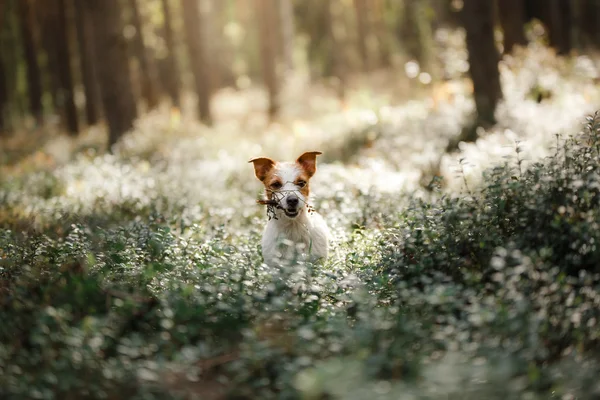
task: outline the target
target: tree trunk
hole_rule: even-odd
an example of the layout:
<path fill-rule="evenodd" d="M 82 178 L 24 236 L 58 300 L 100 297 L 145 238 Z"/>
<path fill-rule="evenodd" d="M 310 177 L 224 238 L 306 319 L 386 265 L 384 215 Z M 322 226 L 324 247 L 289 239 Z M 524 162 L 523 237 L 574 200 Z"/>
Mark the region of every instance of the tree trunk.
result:
<path fill-rule="evenodd" d="M 4 112 L 3 117 L 4 132 L 12 132 L 18 125 L 14 122 L 22 121 L 26 114 L 25 109 L 28 108 L 25 101 L 19 93 L 17 85 L 19 67 L 23 62 L 20 49 L 22 47 L 19 33 L 17 4 L 13 2 L 1 4 L 4 14 L 2 22 L 2 35 L 0 35 L 0 57 L 2 60 L 2 71 L 1 75 L 2 79 L 3 105 Z"/>
<path fill-rule="evenodd" d="M 422 71 L 432 72 L 433 64 L 433 56 L 432 52 L 434 44 L 432 28 L 430 18 L 428 17 L 426 7 L 430 4 L 421 0 L 406 0 L 404 4 L 403 27 L 400 29 L 401 33 L 401 39 L 405 46 L 409 55 L 415 59 L 419 64 Z"/>
<path fill-rule="evenodd" d="M 167 50 L 167 53 L 165 57 L 161 62 L 162 80 L 165 84 L 166 89 L 171 99 L 172 103 L 175 107 L 179 107 L 180 103 L 180 87 L 179 68 L 176 53 L 175 43 L 173 30 L 171 22 L 172 18 L 171 8 L 169 0 L 161 0 L 164 21 L 163 26 L 163 34 Z"/>
<path fill-rule="evenodd" d="M 257 20 L 259 24 L 260 44 L 260 51 L 263 80 L 267 90 L 269 99 L 268 115 L 271 119 L 278 114 L 280 108 L 279 89 L 279 83 L 277 73 L 277 63 L 276 38 L 277 34 L 274 29 L 275 21 L 274 11 L 276 8 L 272 0 L 258 0 L 256 9 L 257 11 Z"/>
<path fill-rule="evenodd" d="M 34 9 L 40 22 L 41 30 L 41 39 L 43 50 L 45 54 L 45 64 L 43 69 L 45 72 L 44 78 L 46 85 L 49 89 L 52 101 L 53 111 L 62 116 L 63 110 L 63 106 L 62 99 L 60 95 L 61 90 L 58 76 L 59 72 L 57 56 L 57 45 L 56 41 L 57 23 L 57 11 L 54 2 L 51 0 L 38 3 Z"/>
<path fill-rule="evenodd" d="M 549 35 L 549 40 L 551 47 L 555 48 L 558 54 L 564 55 L 569 53 L 571 50 L 571 19 L 572 11 L 570 1 L 572 0 L 550 0 L 548 5 L 550 14 L 549 19 L 550 26 L 548 27 Z"/>
<path fill-rule="evenodd" d="M 206 44 L 202 28 L 202 15 L 199 10 L 197 0 L 182 0 L 182 7 L 184 27 L 188 50 L 190 66 L 194 79 L 196 92 L 198 99 L 198 112 L 200 120 L 207 124 L 212 124 L 212 115 L 210 107 L 211 87 L 209 65 L 206 54 Z"/>
<path fill-rule="evenodd" d="M 307 52 L 310 76 L 327 77 L 334 75 L 334 68 L 332 34 L 334 30 L 332 22 L 332 8 L 335 2 L 328 0 L 308 0 L 303 2 L 299 2 L 296 10 L 297 14 L 297 28 L 309 38 L 307 45 Z"/>
<path fill-rule="evenodd" d="M 385 2 L 382 0 L 375 0 L 373 14 L 373 23 L 377 38 L 379 54 L 379 62 L 383 67 L 387 67 L 391 66 L 391 50 L 389 32 L 385 19 L 386 10 L 385 9 Z"/>
<path fill-rule="evenodd" d="M 358 49 L 364 71 L 370 70 L 371 65 L 370 65 L 368 41 L 369 35 L 368 8 L 365 0 L 354 0 L 354 5 L 357 27 L 357 41 Z"/>
<path fill-rule="evenodd" d="M 346 77 L 348 65 L 346 50 L 348 47 L 348 41 L 346 36 L 342 36 L 339 32 L 345 32 L 343 28 L 343 8 L 339 3 L 334 5 L 331 0 L 324 0 L 325 12 L 328 29 L 327 35 L 330 41 L 333 76 L 337 77 L 336 88 L 337 96 L 341 100 L 345 99 Z"/>
<path fill-rule="evenodd" d="M 94 45 L 94 51 L 102 102 L 109 130 L 109 146 L 115 144 L 122 135 L 132 127 L 137 115 L 136 103 L 134 98 L 128 61 L 127 43 L 122 34 L 121 8 L 120 10 L 119 0 L 84 0 L 92 21 Z"/>
<path fill-rule="evenodd" d="M 40 68 L 37 57 L 37 47 L 35 39 L 35 28 L 34 17 L 32 12 L 30 0 L 19 0 L 17 3 L 18 8 L 25 62 L 27 73 L 27 83 L 30 111 L 37 121 L 41 123 L 43 112 L 43 107 L 42 100 L 43 92 Z"/>
<path fill-rule="evenodd" d="M 92 34 L 90 22 L 90 17 L 87 13 L 85 5 L 86 0 L 74 0 L 75 12 L 75 22 L 77 34 L 77 40 L 82 81 L 85 97 L 85 112 L 88 125 L 95 125 L 99 120 L 98 103 L 99 96 L 98 91 L 96 66 L 94 60 Z"/>
<path fill-rule="evenodd" d="M 8 127 L 7 126 L 5 117 L 6 113 L 6 106 L 8 102 L 9 95 L 8 94 L 8 89 L 6 79 L 7 79 L 4 56 L 3 52 L 1 51 L 3 47 L 0 40 L 0 137 L 5 136 Z M 0 1 L 0 21 L 2 21 L 4 26 L 5 17 L 5 13 L 6 7 L 4 1 Z"/>
<path fill-rule="evenodd" d="M 294 13 L 292 0 L 279 0 L 278 4 L 280 32 L 281 32 L 280 37 L 281 54 L 283 59 L 283 63 L 288 71 L 294 70 L 294 59 L 293 59 L 295 32 Z"/>
<path fill-rule="evenodd" d="M 71 70 L 71 56 L 68 33 L 68 25 L 69 21 L 67 17 L 66 0 L 56 0 L 57 12 L 58 10 L 55 37 L 56 43 L 56 53 L 58 72 L 58 77 L 60 88 L 60 96 L 62 99 L 64 107 L 64 114 L 67 131 L 72 135 L 76 135 L 79 131 L 77 111 L 74 99 L 74 88 Z"/>
<path fill-rule="evenodd" d="M 205 54 L 207 55 L 208 69 L 210 73 L 209 80 L 211 83 L 211 90 L 217 90 L 232 84 L 235 80 L 231 71 L 232 61 L 227 59 L 228 43 L 226 36 L 224 35 L 223 28 L 226 24 L 227 2 L 202 0 L 200 3 L 201 6 L 200 13 L 203 22 L 201 26 L 202 32 L 201 37 L 210 38 L 206 43 Z"/>
<path fill-rule="evenodd" d="M 579 22 L 580 32 L 579 32 L 581 39 L 580 41 L 583 47 L 592 48 L 600 48 L 600 2 L 596 0 L 580 0 L 579 17 Z"/>
<path fill-rule="evenodd" d="M 525 17 L 525 4 L 524 0 L 498 0 L 499 19 L 503 30 L 504 38 L 504 53 L 507 54 L 512 52 L 512 50 L 515 45 L 526 46 L 527 42 L 525 35 L 524 26 L 526 22 Z"/>
<path fill-rule="evenodd" d="M 158 91 L 156 85 L 158 78 L 155 66 L 144 41 L 143 22 L 139 7 L 138 0 L 129 0 L 131 12 L 131 22 L 135 30 L 135 35 L 133 39 L 134 47 L 134 52 L 139 64 L 141 81 L 142 97 L 145 99 L 148 109 L 153 109 L 159 104 Z"/>
<path fill-rule="evenodd" d="M 6 122 L 5 117 L 6 109 L 5 109 L 8 102 L 8 89 L 6 83 L 6 73 L 4 65 L 4 58 L 2 54 L 0 54 L 0 137 L 4 136 L 7 130 Z M 0 19 L 3 15 L 0 11 Z"/>
<path fill-rule="evenodd" d="M 495 45 L 494 38 L 493 2 L 477 0 L 464 0 L 462 15 L 463 24 L 466 31 L 466 41 L 468 53 L 469 70 L 473 83 L 478 122 L 486 124 L 495 124 L 495 119 L 494 115 L 497 103 L 502 97 L 498 68 L 499 56 L 498 51 Z"/>

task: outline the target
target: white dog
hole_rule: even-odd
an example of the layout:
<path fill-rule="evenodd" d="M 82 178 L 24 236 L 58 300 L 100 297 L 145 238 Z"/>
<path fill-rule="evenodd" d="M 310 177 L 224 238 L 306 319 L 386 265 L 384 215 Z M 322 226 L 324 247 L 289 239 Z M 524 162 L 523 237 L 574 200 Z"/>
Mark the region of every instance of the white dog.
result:
<path fill-rule="evenodd" d="M 299 251 L 310 256 L 313 260 L 327 257 L 329 230 L 323 218 L 308 205 L 309 191 L 309 180 L 316 171 L 316 156 L 322 152 L 305 152 L 294 162 L 277 162 L 269 158 L 259 157 L 249 161 L 254 164 L 255 176 L 264 184 L 267 199 L 258 203 L 270 206 L 270 218 L 263 233 L 262 244 L 262 252 L 265 263 L 273 265 L 285 260 L 289 261 L 298 256 Z"/>

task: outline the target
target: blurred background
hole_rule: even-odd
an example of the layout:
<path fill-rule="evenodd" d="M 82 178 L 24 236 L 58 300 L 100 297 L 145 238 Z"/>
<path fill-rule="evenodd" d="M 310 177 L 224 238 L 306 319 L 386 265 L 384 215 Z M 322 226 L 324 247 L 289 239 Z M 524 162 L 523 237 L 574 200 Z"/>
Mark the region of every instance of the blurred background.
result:
<path fill-rule="evenodd" d="M 432 135 L 410 150 L 431 154 L 416 163 L 426 182 L 429 175 L 443 175 L 443 152 L 467 149 L 458 144 L 474 141 L 486 131 L 505 135 L 507 128 L 522 139 L 528 136 L 522 128 L 549 111 L 558 118 L 550 126 L 534 129 L 548 137 L 574 122 L 597 105 L 597 76 L 595 54 L 600 44 L 600 2 L 593 0 L 513 0 L 491 1 L 463 0 L 135 0 L 5 0 L 0 3 L 1 32 L 0 87 L 0 163 L 4 171 L 31 156 L 41 163 L 64 163 L 83 150 L 96 154 L 112 150 L 122 136 L 133 131 L 154 138 L 151 151 L 156 151 L 160 141 L 165 152 L 179 136 L 216 135 L 234 131 L 257 144 L 247 155 L 268 151 L 287 153 L 280 148 L 320 146 L 323 133 L 341 132 L 328 160 L 348 161 L 350 155 L 369 150 L 379 137 L 380 129 L 368 132 L 354 120 L 370 126 L 382 122 L 392 126 L 396 136 L 420 138 L 423 130 Z M 423 115 L 421 125 L 400 136 L 406 125 L 404 114 Z M 280 140 L 300 139 L 279 147 L 266 145 L 266 133 L 275 130 Z M 347 132 L 363 131 L 359 138 L 348 138 Z M 399 159 L 406 156 L 400 153 L 387 157 Z M 215 146 L 216 150 L 228 147 L 230 143 Z M 414 106 L 413 111 L 393 107 Z M 410 168 L 397 163 L 390 168 Z M 381 159 L 382 151 L 370 153 Z"/>

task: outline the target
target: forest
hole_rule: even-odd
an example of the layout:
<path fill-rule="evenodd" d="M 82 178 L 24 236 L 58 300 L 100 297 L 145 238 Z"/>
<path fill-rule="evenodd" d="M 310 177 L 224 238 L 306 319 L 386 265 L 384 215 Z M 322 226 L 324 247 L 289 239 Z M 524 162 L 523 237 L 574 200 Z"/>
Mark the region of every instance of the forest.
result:
<path fill-rule="evenodd" d="M 0 399 L 374 399 L 600 399 L 600 73 L 600 0 L 0 0 Z M 329 255 L 320 261 L 299 257 L 276 266 L 261 253 L 263 231 L 274 215 L 250 160 L 262 157 L 291 162 L 304 152 L 321 152 L 307 205 L 323 217 L 330 230 Z"/>

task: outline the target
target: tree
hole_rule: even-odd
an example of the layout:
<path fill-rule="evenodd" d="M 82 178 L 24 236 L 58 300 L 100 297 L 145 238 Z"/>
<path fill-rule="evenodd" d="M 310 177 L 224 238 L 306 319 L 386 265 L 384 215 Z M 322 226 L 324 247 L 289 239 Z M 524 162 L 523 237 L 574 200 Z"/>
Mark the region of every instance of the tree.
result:
<path fill-rule="evenodd" d="M 0 2 L 0 9 L 3 13 L 0 27 L 1 31 L 0 40 L 0 57 L 2 61 L 2 72 L 1 70 L 2 83 L 1 87 L 2 91 L 0 102 L 2 103 L 4 114 L 4 131 L 9 131 L 15 129 L 15 117 L 20 118 L 25 117 L 27 108 L 25 100 L 20 92 L 17 84 L 19 73 L 19 67 L 23 65 L 22 53 L 20 50 L 22 47 L 19 33 L 18 14 L 17 6 L 16 2 Z"/>
<path fill-rule="evenodd" d="M 463 8 L 460 15 L 461 20 L 466 32 L 466 41 L 468 53 L 469 72 L 473 85 L 474 97 L 476 109 L 476 119 L 472 124 L 464 127 L 461 133 L 457 138 L 450 140 L 446 150 L 450 152 L 455 150 L 461 141 L 475 141 L 477 137 L 477 128 L 482 125 L 487 126 L 495 124 L 495 112 L 498 101 L 502 98 L 498 65 L 500 56 L 494 41 L 494 2 L 475 0 L 463 0 Z"/>
<path fill-rule="evenodd" d="M 179 107 L 180 101 L 180 89 L 179 68 L 176 55 L 174 35 L 171 22 L 172 18 L 171 8 L 169 0 L 161 0 L 164 21 L 162 30 L 167 50 L 167 53 L 160 64 L 162 80 L 174 106 Z"/>
<path fill-rule="evenodd" d="M 570 2 L 572 0 L 549 0 L 548 9 L 550 14 L 549 21 L 549 41 L 551 46 L 556 49 L 558 54 L 568 54 L 571 50 L 572 46 L 571 33 L 571 26 L 572 8 Z"/>
<path fill-rule="evenodd" d="M 328 28 L 326 37 L 329 38 L 329 44 L 331 57 L 332 71 L 332 75 L 337 79 L 336 86 L 338 98 L 342 100 L 345 98 L 346 75 L 348 66 L 346 49 L 348 48 L 348 43 L 347 36 L 343 27 L 344 22 L 343 17 L 343 10 L 340 3 L 335 3 L 331 0 L 324 0 L 324 13 L 326 17 L 326 23 Z"/>
<path fill-rule="evenodd" d="M 74 0 L 75 12 L 75 24 L 76 28 L 80 70 L 85 97 L 85 111 L 87 123 L 91 125 L 97 124 L 99 117 L 98 101 L 99 95 L 98 91 L 96 66 L 94 60 L 93 45 L 90 17 L 86 11 L 85 2 L 90 0 Z"/>
<path fill-rule="evenodd" d="M 391 50 L 389 33 L 385 18 L 386 11 L 385 8 L 385 4 L 383 0 L 375 0 L 373 4 L 373 24 L 375 33 L 377 38 L 379 54 L 379 61 L 382 66 L 387 67 L 391 66 Z"/>
<path fill-rule="evenodd" d="M 495 124 L 495 119 L 494 115 L 497 103 L 502 97 L 498 68 L 499 54 L 494 41 L 494 6 L 493 2 L 476 0 L 464 0 L 462 14 L 462 19 L 466 34 L 466 41 L 468 53 L 469 71 L 473 84 L 478 123 L 487 124 Z"/>
<path fill-rule="evenodd" d="M 63 101 L 66 127 L 70 134 L 77 134 L 79 131 L 77 110 L 74 98 L 74 87 L 71 69 L 71 55 L 68 32 L 68 25 L 70 21 L 67 17 L 66 0 L 56 0 L 57 11 L 56 38 L 56 51 L 58 74 L 58 78 L 60 86 L 60 95 Z"/>
<path fill-rule="evenodd" d="M 30 0 L 21 0 L 17 2 L 19 16 L 20 28 L 27 74 L 27 86 L 30 111 L 39 123 L 42 118 L 43 111 L 42 98 L 43 92 L 40 67 L 38 61 L 37 55 L 38 51 L 35 39 L 35 26 L 34 17 L 32 12 Z"/>
<path fill-rule="evenodd" d="M 203 0 L 200 4 L 204 7 L 201 11 L 203 23 L 201 27 L 203 30 L 203 37 L 210 38 L 207 42 L 205 51 L 208 56 L 208 65 L 212 90 L 235 85 L 235 75 L 233 71 L 233 67 L 235 56 L 231 51 L 231 44 L 226 36 L 224 27 L 229 23 L 229 9 L 230 5 L 225 1 L 209 1 Z"/>
<path fill-rule="evenodd" d="M 335 75 L 335 56 L 341 49 L 336 46 L 334 36 L 339 36 L 335 33 L 341 31 L 346 31 L 342 21 L 344 16 L 338 14 L 343 13 L 343 6 L 336 0 L 309 0 L 298 3 L 297 14 L 298 29 L 309 37 L 307 49 L 307 53 L 312 73 L 320 77 L 323 76 L 327 77 Z M 339 11 L 335 16 L 340 18 L 334 18 L 334 12 Z M 351 46 L 356 46 L 354 41 Z"/>
<path fill-rule="evenodd" d="M 205 38 L 203 34 L 202 25 L 203 14 L 200 13 L 197 0 L 182 0 L 182 8 L 184 27 L 188 51 L 190 66 L 194 80 L 196 92 L 198 99 L 198 111 L 200 120 L 208 124 L 212 124 L 212 115 L 210 106 L 211 88 L 209 65 L 207 58 Z"/>
<path fill-rule="evenodd" d="M 54 0 L 49 1 L 37 2 L 35 7 L 33 8 L 36 13 L 36 17 L 40 23 L 41 35 L 41 43 L 44 55 L 45 55 L 43 69 L 45 73 L 45 78 L 46 84 L 49 89 L 55 113 L 63 114 L 63 103 L 61 95 L 61 86 L 58 79 L 58 75 L 59 67 L 58 68 L 56 35 L 57 29 L 57 14 L 56 5 Z"/>
<path fill-rule="evenodd" d="M 0 138 L 4 134 L 7 129 L 5 118 L 6 108 L 8 101 L 8 89 L 6 83 L 6 73 L 4 65 L 4 58 L 2 54 L 0 54 Z"/>
<path fill-rule="evenodd" d="M 592 48 L 596 48 L 600 47 L 600 3 L 596 0 L 581 0 L 579 3 L 578 18 L 578 22 L 576 25 L 579 27 L 580 43 L 583 47 Z"/>
<path fill-rule="evenodd" d="M 263 81 L 267 89 L 269 99 L 268 114 L 271 119 L 278 114 L 280 108 L 279 97 L 279 83 L 277 73 L 277 61 L 276 38 L 277 34 L 274 28 L 275 22 L 274 10 L 276 9 L 275 5 L 272 0 L 257 0 L 257 4 L 256 11 L 258 15 L 257 20 L 259 24 L 260 48 Z"/>
<path fill-rule="evenodd" d="M 431 72 L 433 65 L 433 57 L 432 50 L 434 45 L 431 21 L 426 7 L 430 7 L 429 1 L 417 0 L 405 0 L 404 5 L 403 23 L 400 28 L 400 37 L 409 55 L 419 63 L 421 70 Z"/>
<path fill-rule="evenodd" d="M 515 45 L 526 46 L 527 42 L 525 35 L 524 26 L 526 22 L 525 15 L 525 4 L 524 0 L 498 0 L 498 5 L 499 17 L 503 32 L 504 38 L 504 53 L 511 53 L 513 48 Z"/>
<path fill-rule="evenodd" d="M 135 35 L 133 41 L 134 52 L 139 64 L 141 80 L 142 97 L 145 99 L 147 107 L 151 109 L 155 108 L 159 103 L 158 92 L 156 85 L 158 81 L 157 72 L 152 59 L 149 54 L 149 51 L 144 42 L 143 22 L 139 7 L 137 0 L 129 0 L 131 12 L 131 22 L 135 30 Z"/>
<path fill-rule="evenodd" d="M 540 20 L 544 25 L 548 34 L 549 45 L 555 49 L 558 54 L 566 54 L 570 52 L 572 43 L 571 37 L 572 19 L 572 10 L 571 0 L 526 0 L 526 19 L 536 18 Z"/>
<path fill-rule="evenodd" d="M 294 61 L 293 56 L 295 32 L 294 13 L 292 0 L 280 0 L 277 2 L 279 14 L 278 18 L 280 29 L 280 35 L 276 35 L 280 38 L 281 54 L 283 59 L 283 63 L 288 70 L 294 70 Z"/>
<path fill-rule="evenodd" d="M 127 44 L 122 32 L 121 10 L 118 0 L 84 0 L 92 22 L 98 79 L 103 107 L 109 130 L 109 146 L 113 145 L 127 131 L 132 128 L 134 121 L 137 117 L 136 103 L 133 93 L 128 62 Z"/>
<path fill-rule="evenodd" d="M 368 71 L 371 67 L 370 62 L 368 41 L 370 32 L 368 8 L 367 5 L 366 0 L 354 0 L 354 4 L 357 26 L 357 42 L 359 53 L 364 71 Z"/>

